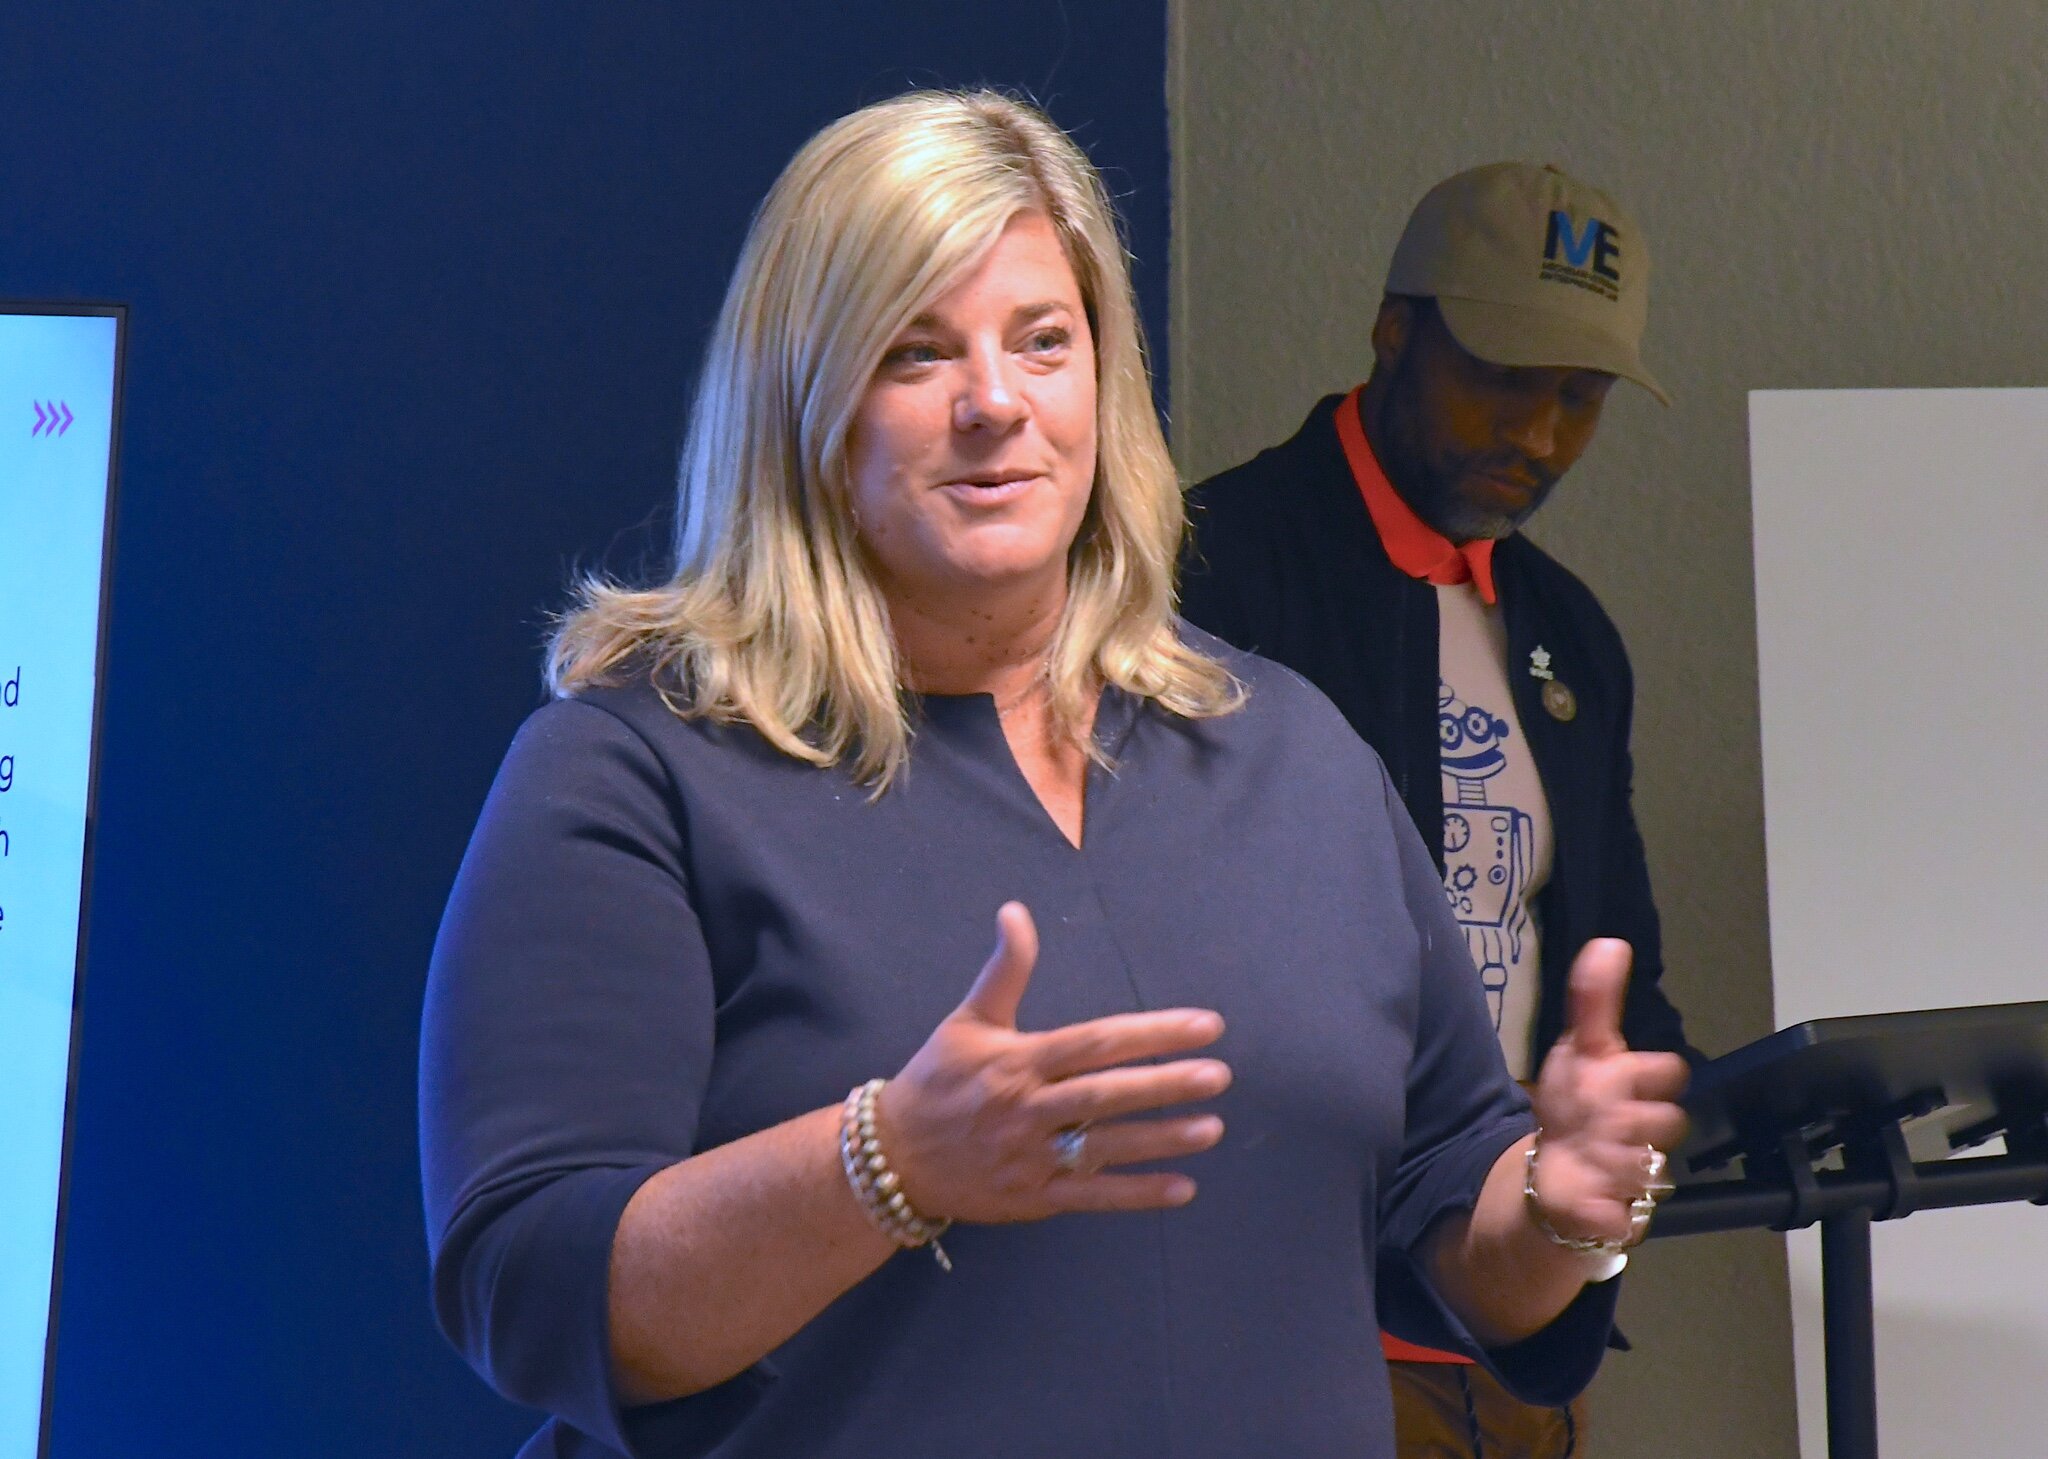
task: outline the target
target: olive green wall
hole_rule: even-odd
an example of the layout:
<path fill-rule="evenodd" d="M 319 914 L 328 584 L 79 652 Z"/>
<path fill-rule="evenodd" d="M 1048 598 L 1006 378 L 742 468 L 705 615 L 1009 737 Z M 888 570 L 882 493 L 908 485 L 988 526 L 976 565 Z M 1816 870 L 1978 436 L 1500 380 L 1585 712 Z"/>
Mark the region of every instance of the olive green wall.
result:
<path fill-rule="evenodd" d="M 1181 0 L 1170 9 L 1169 102 L 1174 141 L 1172 368 L 1175 449 L 1190 478 L 1224 467 L 1291 432 L 1316 396 L 1361 379 L 1385 263 L 1408 209 L 1429 184 L 1460 168 L 1508 156 L 1555 162 L 1613 191 L 1635 214 L 1653 254 L 1649 363 L 1677 398 L 1670 410 L 1618 386 L 1597 442 L 1539 518 L 1532 533 L 1590 582 L 1623 628 L 1639 675 L 1637 800 L 1666 921 L 1670 988 L 1703 1047 L 1723 1050 L 1771 1029 L 1744 397 L 1752 387 L 2042 385 L 2048 294 L 2048 7 L 2026 0 L 1965 5 L 1595 0 L 1569 4 L 1484 0 Z M 1780 1239 L 1758 1234 L 1654 1244 L 1636 1259 L 1623 1309 L 1638 1351 L 1611 1360 L 1595 1391 L 1601 1455 L 1712 1459 L 1796 1454 L 1789 1321 Z"/>

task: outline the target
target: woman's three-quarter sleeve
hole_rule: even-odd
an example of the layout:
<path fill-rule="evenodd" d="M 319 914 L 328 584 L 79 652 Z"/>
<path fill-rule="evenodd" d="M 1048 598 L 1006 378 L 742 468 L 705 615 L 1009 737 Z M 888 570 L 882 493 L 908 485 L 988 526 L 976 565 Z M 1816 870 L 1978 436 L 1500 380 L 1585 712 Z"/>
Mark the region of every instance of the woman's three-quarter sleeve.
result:
<path fill-rule="evenodd" d="M 504 1396 L 550 1412 L 627 1453 L 610 1376 L 607 1290 L 611 1246 L 622 1210 L 645 1179 L 691 1153 L 711 1058 L 714 1001 L 710 965 L 685 882 L 680 802 L 665 767 L 638 733 L 604 708 L 569 700 L 538 710 L 515 739 L 490 794 L 451 895 L 433 957 L 423 1019 L 420 1082 L 422 1161 L 436 1311 L 444 1332 Z"/>
<path fill-rule="evenodd" d="M 1403 1149 L 1394 1176 L 1380 1195 L 1379 1301 L 1382 1323 L 1396 1335 L 1428 1346 L 1466 1352 L 1486 1363 L 1517 1396 L 1534 1403 L 1560 1403 L 1577 1393 L 1596 1371 L 1611 1327 L 1617 1282 L 1590 1285 L 1549 1327 L 1508 1349 L 1482 1351 L 1461 1322 L 1437 1297 L 1420 1262 L 1420 1242 L 1433 1224 L 1448 1212 L 1470 1212 L 1491 1169 L 1505 1150 L 1536 1127 L 1526 1097 L 1507 1072 L 1479 979 L 1433 863 L 1398 796 L 1382 774 L 1382 793 L 1400 845 L 1401 893 L 1420 944 L 1417 1026 L 1408 1077 Z"/>

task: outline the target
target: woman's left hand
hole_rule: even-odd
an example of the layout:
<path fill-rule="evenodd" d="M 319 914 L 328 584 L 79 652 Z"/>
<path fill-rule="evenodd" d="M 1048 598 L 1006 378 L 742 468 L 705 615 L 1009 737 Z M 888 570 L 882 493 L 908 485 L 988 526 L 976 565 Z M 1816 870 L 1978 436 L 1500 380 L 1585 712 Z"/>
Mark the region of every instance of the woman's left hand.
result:
<path fill-rule="evenodd" d="M 1688 1067 L 1677 1054 L 1630 1051 L 1621 1033 L 1621 1015 L 1633 950 L 1619 939 L 1595 939 L 1574 960 L 1569 981 L 1567 1027 L 1543 1064 L 1533 1098 L 1542 1135 L 1536 1182 L 1537 1201 L 1554 1231 L 1565 1236 L 1619 1241 L 1630 1234 L 1630 1203 L 1645 1194 L 1652 1180 L 1651 1148 L 1668 1152 L 1683 1139 L 1688 1122 L 1675 1101 L 1687 1084 Z"/>

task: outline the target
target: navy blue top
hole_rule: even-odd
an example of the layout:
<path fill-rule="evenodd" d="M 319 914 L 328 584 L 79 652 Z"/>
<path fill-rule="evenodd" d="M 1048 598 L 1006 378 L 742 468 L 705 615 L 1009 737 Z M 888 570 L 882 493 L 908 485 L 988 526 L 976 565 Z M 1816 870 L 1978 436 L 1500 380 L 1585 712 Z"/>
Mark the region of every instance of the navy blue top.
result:
<path fill-rule="evenodd" d="M 680 720 L 647 685 L 593 692 L 538 710 L 512 744 L 462 868 L 435 953 L 425 1011 L 421 1083 L 423 1163 L 437 1314 L 448 1336 L 503 1394 L 553 1415 L 525 1455 L 955 1459 L 959 1456 L 1392 1456 L 1391 1413 L 1377 1329 L 1476 1354 L 1531 1401 L 1560 1402 L 1592 1376 L 1611 1322 L 1615 1283 L 1591 1287 L 1543 1334 L 1485 1355 L 1427 1289 L 1409 1255 L 1435 1217 L 1470 1206 L 1498 1154 L 1532 1127 L 1525 1098 L 1505 1073 L 1477 981 L 1428 854 L 1372 752 L 1319 693 L 1287 671 L 1199 638 L 1251 686 L 1242 712 L 1193 722 L 1110 690 L 1096 728 L 1116 767 L 1088 772 L 1083 848 L 1067 843 L 1016 766 L 989 697 L 925 698 L 907 774 L 885 795 L 778 753 L 750 728 Z M 1117 1012 L 1190 1005 L 1217 1009 L 1229 1027 L 1212 1052 L 1234 1068 L 1221 1146 L 1180 1163 L 1201 1189 L 1183 1209 L 954 1229 L 949 1276 L 924 1252 L 899 1253 L 744 1375 L 668 1404 L 621 1410 L 610 1383 L 606 1318 L 608 1253 L 621 1211 L 640 1183 L 671 1162 L 840 1100 L 855 1082 L 898 1070 L 963 996 L 992 945 L 995 909 L 1011 898 L 1031 907 L 1042 944 L 1019 1026 L 1043 1029 Z"/>

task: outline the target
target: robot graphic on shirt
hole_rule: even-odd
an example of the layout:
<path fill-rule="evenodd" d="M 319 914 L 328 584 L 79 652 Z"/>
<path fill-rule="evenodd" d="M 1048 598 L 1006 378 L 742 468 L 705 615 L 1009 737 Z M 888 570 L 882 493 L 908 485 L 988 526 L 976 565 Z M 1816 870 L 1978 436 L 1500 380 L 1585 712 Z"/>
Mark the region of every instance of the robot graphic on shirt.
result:
<path fill-rule="evenodd" d="M 1529 921 L 1523 896 L 1531 871 L 1535 848 L 1532 817 L 1517 808 L 1489 803 L 1486 782 L 1507 767 L 1503 745 L 1513 732 L 1508 722 L 1478 705 L 1459 701 L 1451 685 L 1439 680 L 1439 725 L 1441 765 L 1445 783 L 1444 870 L 1446 891 L 1483 984 L 1498 1033 L 1511 969 L 1521 962 Z"/>

